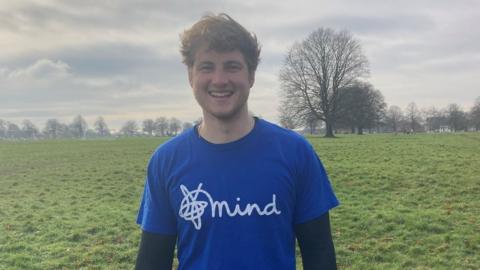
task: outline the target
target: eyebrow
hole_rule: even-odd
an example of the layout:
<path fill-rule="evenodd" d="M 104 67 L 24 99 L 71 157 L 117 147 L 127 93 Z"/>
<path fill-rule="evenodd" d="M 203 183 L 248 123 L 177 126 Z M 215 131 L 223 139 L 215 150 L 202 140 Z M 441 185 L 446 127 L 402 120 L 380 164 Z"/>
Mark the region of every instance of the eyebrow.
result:
<path fill-rule="evenodd" d="M 209 61 L 199 61 L 201 62 L 197 62 L 197 63 L 193 65 L 197 66 L 212 65 L 213 65 L 213 62 Z"/>
<path fill-rule="evenodd" d="M 229 60 L 225 62 L 224 61 L 223 65 L 230 65 L 234 64 L 235 65 L 239 65 L 243 67 L 244 66 L 242 62 L 235 60 Z"/>
<path fill-rule="evenodd" d="M 244 67 L 244 65 L 241 61 L 235 60 L 227 60 L 221 65 L 225 66 L 232 65 L 237 65 L 243 67 Z M 211 66 L 215 64 L 211 61 L 205 60 L 207 61 L 201 61 L 196 64 L 196 66 L 202 66 L 206 65 Z"/>

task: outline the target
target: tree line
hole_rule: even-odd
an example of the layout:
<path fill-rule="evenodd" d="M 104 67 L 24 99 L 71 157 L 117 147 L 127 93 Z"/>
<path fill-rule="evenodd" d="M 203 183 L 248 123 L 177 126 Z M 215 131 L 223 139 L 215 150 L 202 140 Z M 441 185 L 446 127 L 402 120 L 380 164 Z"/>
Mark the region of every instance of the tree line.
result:
<path fill-rule="evenodd" d="M 397 106 L 390 106 L 383 118 L 385 120 L 381 123 L 388 131 L 397 132 L 447 132 L 470 131 L 480 131 L 480 97 L 478 97 L 469 111 L 465 111 L 457 103 L 452 103 L 444 108 L 439 109 L 434 107 L 419 110 L 416 105 L 413 101 L 403 110 Z"/>
<path fill-rule="evenodd" d="M 396 105 L 392 105 L 387 108 L 387 104 L 378 102 L 384 99 L 378 97 L 377 102 L 373 101 L 367 102 L 369 95 L 365 93 L 363 97 L 360 97 L 356 103 L 352 103 L 352 97 L 348 97 L 341 101 L 339 108 L 339 113 L 335 123 L 335 133 L 351 133 L 362 134 L 365 130 L 371 133 L 398 133 L 437 132 L 480 131 L 480 97 L 477 98 L 474 104 L 469 111 L 465 111 L 462 107 L 455 103 L 452 103 L 443 108 L 438 108 L 434 106 L 427 108 L 418 108 L 415 102 L 411 102 L 403 109 Z M 298 118 L 295 122 L 284 116 L 281 122 L 282 126 L 292 129 L 300 130 L 304 133 L 315 134 L 321 132 L 320 129 L 325 129 L 324 125 L 321 120 L 313 118 L 307 118 L 306 121 Z M 373 96 L 382 95 L 378 90 Z M 362 95 L 358 93 L 355 95 Z"/>
<path fill-rule="evenodd" d="M 118 132 L 114 132 L 108 126 L 104 118 L 100 116 L 94 121 L 92 129 L 81 115 L 76 115 L 69 124 L 63 123 L 56 119 L 48 119 L 42 129 L 38 128 L 33 122 L 27 119 L 22 122 L 20 126 L 12 122 L 0 119 L 0 139 L 63 139 L 76 138 L 80 139 L 87 138 L 101 138 L 123 136 L 175 136 L 179 133 L 192 127 L 196 123 L 182 122 L 178 119 L 174 117 L 170 118 L 163 117 L 159 117 L 155 119 L 146 119 L 139 123 L 133 120 L 126 121 Z"/>
<path fill-rule="evenodd" d="M 292 129 L 303 129 L 313 134 L 321 124 L 326 137 L 334 137 L 334 132 L 348 132 L 362 134 L 364 130 L 383 132 L 399 132 L 440 131 L 480 130 L 480 97 L 476 100 L 474 105 L 469 112 L 465 112 L 458 104 L 451 104 L 445 109 L 440 109 L 433 108 L 420 111 L 414 102 L 410 103 L 403 111 L 397 106 L 390 106 L 387 110 L 387 105 L 381 92 L 364 79 L 369 73 L 368 61 L 362 50 L 359 42 L 347 31 L 335 31 L 329 28 L 319 28 L 311 33 L 303 40 L 294 44 L 287 53 L 280 71 L 281 93 L 281 100 L 279 110 L 281 126 Z"/>

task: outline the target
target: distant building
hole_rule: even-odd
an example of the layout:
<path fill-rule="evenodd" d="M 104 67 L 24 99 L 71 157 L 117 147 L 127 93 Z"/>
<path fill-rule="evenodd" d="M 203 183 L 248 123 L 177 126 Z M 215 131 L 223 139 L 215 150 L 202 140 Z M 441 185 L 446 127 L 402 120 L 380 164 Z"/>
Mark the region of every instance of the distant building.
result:
<path fill-rule="evenodd" d="M 452 132 L 452 131 L 448 125 L 441 125 L 438 130 L 438 132 L 442 133 L 451 132 Z"/>

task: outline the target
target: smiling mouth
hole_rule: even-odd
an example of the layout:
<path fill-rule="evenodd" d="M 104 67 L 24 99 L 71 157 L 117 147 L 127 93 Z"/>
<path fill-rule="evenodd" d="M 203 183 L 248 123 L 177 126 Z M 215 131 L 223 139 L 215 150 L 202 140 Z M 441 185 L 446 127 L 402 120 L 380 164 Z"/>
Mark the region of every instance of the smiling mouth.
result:
<path fill-rule="evenodd" d="M 208 91 L 208 94 L 213 97 L 220 98 L 224 98 L 232 96 L 234 92 L 232 91 Z"/>

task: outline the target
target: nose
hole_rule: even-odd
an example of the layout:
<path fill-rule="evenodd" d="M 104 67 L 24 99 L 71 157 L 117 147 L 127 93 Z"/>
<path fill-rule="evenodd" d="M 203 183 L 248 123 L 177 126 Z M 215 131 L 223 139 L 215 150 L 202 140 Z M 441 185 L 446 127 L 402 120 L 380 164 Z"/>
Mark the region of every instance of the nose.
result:
<path fill-rule="evenodd" d="M 228 82 L 227 74 L 222 70 L 220 68 L 213 73 L 212 82 L 213 86 L 216 87 L 224 87 Z"/>

